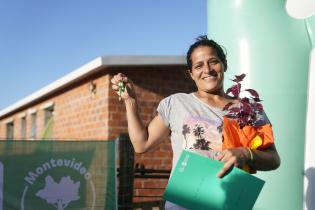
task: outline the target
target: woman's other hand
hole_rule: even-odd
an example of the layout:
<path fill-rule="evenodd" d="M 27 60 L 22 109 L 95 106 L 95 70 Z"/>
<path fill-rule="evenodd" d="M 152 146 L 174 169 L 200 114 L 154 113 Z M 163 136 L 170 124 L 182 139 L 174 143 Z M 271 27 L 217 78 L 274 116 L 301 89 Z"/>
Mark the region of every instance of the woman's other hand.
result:
<path fill-rule="evenodd" d="M 224 165 L 220 172 L 217 175 L 217 177 L 222 177 L 231 169 L 235 166 L 236 167 L 241 168 L 250 161 L 250 155 L 246 148 L 242 147 L 237 147 L 239 148 L 232 148 L 224 150 L 221 154 L 216 157 L 215 159 L 220 161 L 224 163 Z"/>

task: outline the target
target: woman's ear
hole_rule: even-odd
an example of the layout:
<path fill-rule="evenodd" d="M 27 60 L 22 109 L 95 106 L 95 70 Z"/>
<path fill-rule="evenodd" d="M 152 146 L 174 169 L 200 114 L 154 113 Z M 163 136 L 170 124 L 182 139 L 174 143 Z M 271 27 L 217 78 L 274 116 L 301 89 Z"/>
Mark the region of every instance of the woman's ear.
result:
<path fill-rule="evenodd" d="M 192 71 L 189 69 L 186 70 L 187 74 L 187 76 L 188 74 L 190 78 L 193 79 L 192 75 Z"/>
<path fill-rule="evenodd" d="M 224 72 L 226 72 L 228 67 L 226 63 L 226 67 L 224 64 L 224 69 L 225 67 Z"/>

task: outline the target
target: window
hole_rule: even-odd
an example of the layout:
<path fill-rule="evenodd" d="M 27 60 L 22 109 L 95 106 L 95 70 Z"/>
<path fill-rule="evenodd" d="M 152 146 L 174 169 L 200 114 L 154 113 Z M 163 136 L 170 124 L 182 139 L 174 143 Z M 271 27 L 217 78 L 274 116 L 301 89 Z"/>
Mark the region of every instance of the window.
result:
<path fill-rule="evenodd" d="M 22 117 L 21 120 L 21 139 L 26 139 L 26 117 Z"/>
<path fill-rule="evenodd" d="M 9 140 L 13 140 L 14 136 L 14 123 L 12 122 L 10 122 L 6 124 L 6 139 Z"/>
<path fill-rule="evenodd" d="M 53 118 L 54 106 L 52 105 L 47 107 L 44 110 L 44 128 L 41 134 L 41 139 L 51 139 L 53 134 Z"/>
<path fill-rule="evenodd" d="M 45 122 L 44 120 L 45 123 L 45 127 L 49 121 L 53 118 L 53 115 L 54 107 L 50 107 L 44 110 L 45 114 Z"/>
<path fill-rule="evenodd" d="M 31 116 L 31 127 L 30 134 L 30 138 L 34 140 L 35 138 L 36 140 L 36 132 L 37 128 L 36 123 L 37 114 L 36 113 L 32 113 Z"/>

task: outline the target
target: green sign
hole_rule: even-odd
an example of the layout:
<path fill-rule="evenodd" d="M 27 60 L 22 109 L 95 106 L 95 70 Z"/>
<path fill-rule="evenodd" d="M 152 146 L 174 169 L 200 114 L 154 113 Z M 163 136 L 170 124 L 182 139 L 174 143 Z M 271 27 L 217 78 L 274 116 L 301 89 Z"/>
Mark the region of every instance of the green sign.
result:
<path fill-rule="evenodd" d="M 24 210 L 75 210 L 93 210 L 116 209 L 116 176 L 115 153 L 115 141 L 61 141 L 0 141 L 0 210 L 11 210 L 15 209 Z"/>

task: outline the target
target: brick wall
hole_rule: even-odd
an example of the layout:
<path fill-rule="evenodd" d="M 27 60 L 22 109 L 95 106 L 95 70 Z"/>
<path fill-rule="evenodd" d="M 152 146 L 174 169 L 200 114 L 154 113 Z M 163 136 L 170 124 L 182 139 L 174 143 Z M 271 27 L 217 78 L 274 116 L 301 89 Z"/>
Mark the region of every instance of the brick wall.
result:
<path fill-rule="evenodd" d="M 109 81 L 109 75 L 102 74 L 98 74 L 70 86 L 39 101 L 35 102 L 29 106 L 23 108 L 17 112 L 8 116 L 0 120 L 0 138 L 6 138 L 6 126 L 4 122 L 9 118 L 14 118 L 14 138 L 18 140 L 21 136 L 21 131 L 20 127 L 21 123 L 20 115 L 24 113 L 26 114 L 27 132 L 27 138 L 30 138 L 31 120 L 31 115 L 28 111 L 32 110 L 32 112 L 36 111 L 37 133 L 36 138 L 40 138 L 40 134 L 42 133 L 44 126 L 44 109 L 41 107 L 50 102 L 53 102 L 54 110 L 54 116 L 53 139 L 76 139 L 80 140 L 97 139 L 101 140 L 108 139 L 108 109 L 107 102 L 108 104 Z M 96 87 L 96 93 L 91 92 L 89 87 L 92 82 Z"/>
<path fill-rule="evenodd" d="M 139 105 L 140 116 L 147 125 L 156 114 L 156 108 L 160 100 L 173 93 L 180 92 L 191 92 L 194 88 L 193 82 L 184 75 L 184 66 L 168 66 L 160 67 L 134 67 L 114 68 L 104 69 L 98 73 L 90 76 L 69 86 L 26 107 L 21 108 L 17 112 L 0 119 L 0 138 L 5 138 L 6 132 L 4 121 L 9 118 L 13 118 L 15 123 L 14 134 L 15 139 L 19 139 L 21 134 L 19 114 L 26 113 L 27 129 L 27 136 L 29 139 L 30 133 L 31 121 L 28 112 L 29 109 L 35 109 L 37 114 L 37 139 L 44 128 L 44 112 L 41 107 L 46 103 L 50 102 L 54 102 L 54 116 L 53 139 L 74 139 L 81 140 L 94 139 L 103 140 L 116 139 L 120 133 L 127 133 L 127 124 L 124 103 L 118 100 L 118 97 L 115 92 L 111 90 L 110 80 L 114 74 L 121 72 L 127 75 L 134 82 Z M 153 150 L 144 154 L 135 154 L 135 163 L 141 164 L 150 169 L 171 169 L 172 152 L 170 142 L 167 138 L 163 143 Z M 168 179 L 135 179 L 134 202 L 149 200 L 159 200 Z M 95 90 L 91 91 L 90 87 L 91 83 L 95 86 Z M 142 195 L 151 196 L 153 197 L 141 197 Z"/>
<path fill-rule="evenodd" d="M 157 113 L 156 109 L 161 99 L 177 92 L 191 92 L 194 88 L 194 84 L 184 73 L 183 67 L 180 68 L 168 67 L 152 69 L 138 67 L 133 69 L 124 70 L 116 69 L 110 74 L 121 72 L 127 75 L 134 82 L 139 105 L 140 116 L 144 121 L 147 125 Z M 148 169 L 171 169 L 172 159 L 172 154 L 170 140 L 166 138 L 158 147 L 143 154 L 135 154 L 135 164 L 143 165 Z M 134 183 L 134 202 L 160 200 L 163 192 L 167 183 L 167 179 L 157 179 L 135 178 Z M 126 128 L 127 124 L 126 120 L 124 103 L 118 101 L 117 96 L 112 90 L 109 95 L 109 111 L 110 109 L 109 120 L 110 138 L 114 138 L 120 132 L 127 132 Z"/>
<path fill-rule="evenodd" d="M 56 104 L 54 113 L 55 113 L 54 138 L 59 139 L 96 139 L 100 140 L 105 139 L 107 140 L 109 135 L 108 130 L 108 122 L 109 108 L 107 104 L 108 103 L 109 81 L 109 75 L 99 75 L 99 77 L 90 78 L 84 81 L 78 86 L 70 90 L 65 91 L 62 95 L 62 97 L 56 97 L 54 100 Z M 95 85 L 95 92 L 90 90 L 90 85 Z"/>

